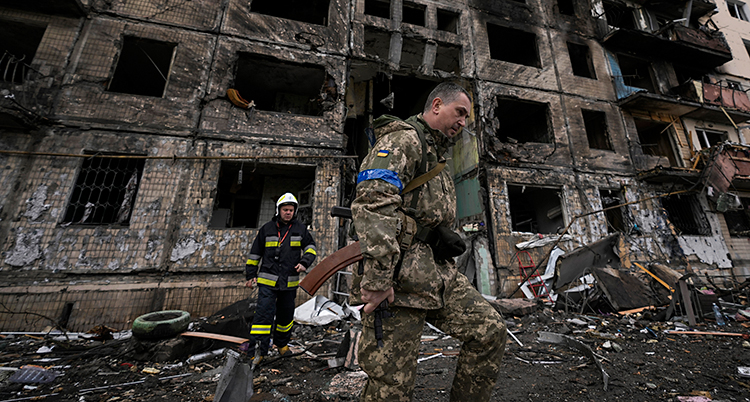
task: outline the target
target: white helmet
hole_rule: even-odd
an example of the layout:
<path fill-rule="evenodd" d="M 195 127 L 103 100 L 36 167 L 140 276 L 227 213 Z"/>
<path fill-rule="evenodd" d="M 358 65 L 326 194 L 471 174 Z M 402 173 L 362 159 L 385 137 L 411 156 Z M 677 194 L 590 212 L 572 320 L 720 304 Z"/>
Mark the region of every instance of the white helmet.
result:
<path fill-rule="evenodd" d="M 285 193 L 277 200 L 276 207 L 276 215 L 278 216 L 280 213 L 280 207 L 283 205 L 293 205 L 296 213 L 296 211 L 298 207 L 298 202 L 296 198 L 290 193 Z"/>

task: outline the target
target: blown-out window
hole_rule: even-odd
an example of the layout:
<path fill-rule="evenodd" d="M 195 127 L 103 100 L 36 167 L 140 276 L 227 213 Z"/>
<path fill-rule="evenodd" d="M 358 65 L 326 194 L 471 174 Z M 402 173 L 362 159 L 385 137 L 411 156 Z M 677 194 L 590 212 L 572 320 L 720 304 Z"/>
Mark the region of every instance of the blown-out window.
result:
<path fill-rule="evenodd" d="M 248 162 L 223 161 L 221 165 L 211 220 L 209 226 L 214 229 L 233 228 L 258 228 L 275 216 L 275 203 L 282 194 L 289 192 L 295 196 L 299 203 L 297 219 L 308 225 L 312 220 L 312 202 L 310 197 L 314 180 L 315 167 L 288 165 L 260 165 Z"/>
<path fill-rule="evenodd" d="M 508 185 L 508 201 L 511 217 L 512 230 L 518 232 L 554 234 L 565 227 L 560 194 L 561 190 L 557 188 L 547 188 L 518 185 Z"/>
<path fill-rule="evenodd" d="M 116 67 L 112 79 L 109 84 L 107 91 L 147 96 L 162 97 L 166 89 L 172 62 L 176 46 L 175 44 L 135 37 L 124 37 L 122 48 L 116 62 Z"/>

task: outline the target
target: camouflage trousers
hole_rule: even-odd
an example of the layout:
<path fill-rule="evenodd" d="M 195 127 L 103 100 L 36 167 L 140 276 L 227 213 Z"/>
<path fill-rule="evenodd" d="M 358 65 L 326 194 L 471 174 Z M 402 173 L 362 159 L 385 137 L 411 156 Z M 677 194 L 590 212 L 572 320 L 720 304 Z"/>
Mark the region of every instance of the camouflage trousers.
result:
<path fill-rule="evenodd" d="M 453 284 L 448 286 L 444 295 L 444 307 L 436 310 L 429 310 L 401 307 L 388 308 L 395 316 L 382 320 L 384 347 L 378 348 L 375 336 L 373 314 L 363 315 L 363 332 L 360 342 L 358 358 L 360 365 L 369 377 L 361 396 L 361 402 L 378 401 L 410 401 L 413 393 L 421 335 L 426 320 L 462 343 L 456 373 L 451 389 L 450 400 L 478 402 L 489 400 L 496 382 L 507 338 L 507 331 L 503 320 L 495 310 L 469 282 L 464 275 L 458 274 Z"/>

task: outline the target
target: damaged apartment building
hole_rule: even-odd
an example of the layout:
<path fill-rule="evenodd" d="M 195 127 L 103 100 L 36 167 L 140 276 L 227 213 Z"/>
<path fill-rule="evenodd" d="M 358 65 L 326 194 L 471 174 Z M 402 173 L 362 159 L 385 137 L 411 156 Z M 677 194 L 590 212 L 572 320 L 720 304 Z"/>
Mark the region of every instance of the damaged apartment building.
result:
<path fill-rule="evenodd" d="M 0 244 L 0 329 L 40 330 L 54 321 L 75 331 L 101 324 L 125 330 L 139 314 L 175 308 L 203 317 L 248 296 L 242 271 L 258 227 L 273 216 L 276 197 L 290 190 L 300 201 L 299 217 L 314 231 L 319 261 L 349 242 L 347 221 L 330 215 L 331 206 L 351 204 L 359 162 L 370 148 L 368 133 L 373 119 L 386 112 L 404 118 L 421 111 L 429 91 L 440 81 L 455 81 L 471 92 L 475 108 L 450 157 L 458 198 L 458 228 L 472 247 L 459 263 L 484 295 L 519 297 L 520 266 L 542 262 L 554 243 L 566 252 L 616 233 L 631 260 L 663 263 L 680 272 L 694 272 L 728 280 L 743 280 L 750 272 L 750 220 L 749 149 L 744 146 L 750 110 L 746 89 L 750 89 L 750 12 L 744 3 L 731 1 L 473 0 L 44 0 L 33 2 L 10 0 L 0 5 L 0 161 Z M 322 289 L 329 296 L 347 292 L 343 274 Z"/>

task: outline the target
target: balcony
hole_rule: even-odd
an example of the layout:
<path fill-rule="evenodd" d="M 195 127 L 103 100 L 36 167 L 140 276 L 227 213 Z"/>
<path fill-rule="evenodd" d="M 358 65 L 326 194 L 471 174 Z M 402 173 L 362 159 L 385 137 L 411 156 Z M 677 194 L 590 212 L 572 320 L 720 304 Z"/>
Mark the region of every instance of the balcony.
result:
<path fill-rule="evenodd" d="M 704 83 L 693 80 L 672 89 L 670 95 L 661 95 L 637 88 L 626 88 L 620 91 L 631 90 L 627 95 L 622 97 L 618 104 L 624 109 L 637 110 L 647 110 L 676 116 L 710 121 L 725 122 L 739 123 L 750 120 L 750 101 L 747 94 L 743 91 L 729 88 L 725 85 Z"/>
<path fill-rule="evenodd" d="M 725 121 L 728 116 L 734 123 L 750 120 L 750 101 L 746 92 L 728 87 L 722 82 L 715 84 L 693 80 L 674 88 L 673 91 L 680 97 L 689 101 L 699 103 L 700 107 L 684 114 L 682 116 L 701 120 L 718 121 Z"/>
<path fill-rule="evenodd" d="M 85 7 L 81 0 L 4 0 L 0 7 L 18 10 L 72 18 L 77 18 L 85 16 Z"/>
<path fill-rule="evenodd" d="M 673 20 L 673 22 L 652 33 L 635 29 L 615 28 L 607 33 L 601 40 L 605 46 L 634 53 L 641 57 L 647 57 L 695 66 L 709 69 L 714 68 L 732 60 L 731 52 L 722 34 L 718 31 L 710 32 L 676 24 Z"/>

